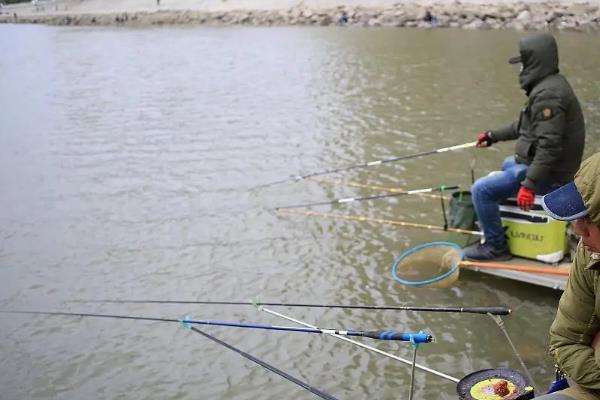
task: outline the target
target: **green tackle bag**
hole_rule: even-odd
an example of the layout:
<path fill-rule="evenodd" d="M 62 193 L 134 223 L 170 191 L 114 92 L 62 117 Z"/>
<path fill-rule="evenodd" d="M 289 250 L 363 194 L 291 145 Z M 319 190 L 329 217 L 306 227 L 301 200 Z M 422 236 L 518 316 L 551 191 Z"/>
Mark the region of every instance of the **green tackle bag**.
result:
<path fill-rule="evenodd" d="M 474 230 L 476 218 L 471 192 L 467 191 L 453 192 L 450 201 L 448 226 L 452 228 L 456 228 L 470 230 Z"/>

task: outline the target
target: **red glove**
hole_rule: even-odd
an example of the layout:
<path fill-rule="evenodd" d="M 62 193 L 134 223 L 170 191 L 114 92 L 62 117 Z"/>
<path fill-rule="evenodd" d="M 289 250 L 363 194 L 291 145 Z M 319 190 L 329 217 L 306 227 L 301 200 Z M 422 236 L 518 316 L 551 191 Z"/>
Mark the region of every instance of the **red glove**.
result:
<path fill-rule="evenodd" d="M 476 147 L 481 147 L 479 148 L 487 147 L 491 146 L 493 142 L 492 140 L 491 133 L 490 131 L 480 131 L 478 135 L 476 145 Z"/>
<path fill-rule="evenodd" d="M 517 197 L 517 203 L 520 208 L 525 211 L 529 211 L 534 204 L 535 196 L 535 192 L 531 189 L 524 186 L 520 187 Z"/>

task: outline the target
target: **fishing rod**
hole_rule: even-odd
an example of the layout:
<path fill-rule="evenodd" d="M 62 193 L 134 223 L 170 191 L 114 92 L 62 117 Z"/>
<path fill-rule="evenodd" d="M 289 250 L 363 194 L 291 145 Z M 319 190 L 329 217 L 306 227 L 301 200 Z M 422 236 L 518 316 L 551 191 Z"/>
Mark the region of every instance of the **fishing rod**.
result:
<path fill-rule="evenodd" d="M 330 185 L 342 186 L 357 187 L 359 188 L 376 190 L 393 193 L 404 192 L 405 190 L 401 188 L 395 187 L 390 187 L 378 185 L 372 185 L 355 182 L 346 181 L 340 180 L 322 179 L 316 178 L 308 178 L 312 181 Z M 451 199 L 441 194 L 417 193 L 417 196 L 433 198 L 438 199 L 442 197 L 447 200 Z"/>
<path fill-rule="evenodd" d="M 333 334 L 329 335 L 341 340 L 345 341 L 387 357 L 411 366 L 412 367 L 411 376 L 411 396 L 412 394 L 412 387 L 414 380 L 414 373 L 415 369 L 419 369 L 457 384 L 462 381 L 462 380 L 425 366 L 416 363 L 416 347 L 411 361 L 383 351 L 374 347 L 366 345 L 346 337 Z M 496 323 L 500 327 L 532 383 L 534 382 L 528 370 L 519 354 L 503 324 L 501 317 L 490 314 L 489 315 Z M 263 311 L 306 327 L 314 327 L 310 324 L 263 307 L 258 307 L 259 311 Z M 557 374 L 557 379 L 554 384 L 560 385 L 565 383 L 559 381 L 558 372 Z M 549 393 L 553 392 L 554 386 L 553 388 Z"/>
<path fill-rule="evenodd" d="M 337 400 L 337 398 L 310 385 L 275 367 L 221 340 L 200 330 L 194 326 L 189 329 L 239 354 L 245 358 L 273 372 L 307 390 L 319 397 L 326 400 Z"/>
<path fill-rule="evenodd" d="M 309 391 L 319 397 L 326 400 L 338 400 L 337 398 L 312 386 L 305 382 L 285 372 L 280 369 L 245 352 L 232 345 L 221 340 L 195 327 L 189 325 L 182 324 L 187 328 L 218 344 L 223 346 L 237 353 L 243 357 L 253 362 L 295 384 Z M 130 316 L 101 314 L 77 313 L 55 312 L 28 311 L 0 310 L 0 313 L 21 314 L 28 314 L 66 316 L 89 317 L 97 317 L 135 320 L 154 321 L 163 322 L 181 322 L 181 320 L 161 318 L 157 318 Z"/>
<path fill-rule="evenodd" d="M 476 142 L 468 142 L 463 144 L 417 153 L 402 156 L 398 156 L 389 158 L 337 168 L 330 169 L 306 174 L 293 176 L 288 178 L 252 187 L 250 190 L 255 190 L 293 181 L 299 181 L 307 178 L 351 170 L 360 168 L 371 167 L 393 162 L 405 160 L 436 154 L 473 147 L 475 147 Z"/>
<path fill-rule="evenodd" d="M 512 311 L 510 308 L 498 306 L 492 307 L 459 307 L 455 306 L 447 307 L 403 306 L 354 305 L 332 304 L 290 303 L 251 301 L 247 302 L 231 301 L 210 301 L 162 300 L 126 299 L 118 300 L 80 300 L 68 301 L 71 303 L 92 303 L 115 304 L 184 304 L 207 305 L 239 305 L 260 307 L 265 306 L 299 308 L 327 308 L 379 310 L 427 312 L 464 313 L 502 315 L 510 315 Z"/>
<path fill-rule="evenodd" d="M 413 362 L 371 346 L 365 344 L 344 336 L 328 333 L 328 335 L 347 342 L 389 358 L 412 366 Z M 450 381 L 454 383 L 457 383 L 461 380 L 441 372 L 417 363 L 414 363 L 416 368 L 432 374 Z M 309 328 L 317 328 L 310 324 L 263 307 L 259 309 L 259 310 L 287 320 Z"/>
<path fill-rule="evenodd" d="M 411 363 L 410 361 L 411 367 L 411 377 L 409 391 L 409 400 L 413 400 L 414 386 L 414 379 L 415 373 L 417 366 L 416 359 L 417 351 L 420 344 L 411 339 L 411 343 L 413 348 L 413 355 Z M 309 325 L 300 321 L 276 312 L 267 309 L 263 309 L 259 308 L 259 310 L 263 310 L 273 315 L 275 315 L 303 325 Z M 337 337 L 340 335 L 330 334 L 333 336 Z"/>
<path fill-rule="evenodd" d="M 277 212 L 284 214 L 294 214 L 299 215 L 319 217 L 331 219 L 345 220 L 361 222 L 367 222 L 383 224 L 387 225 L 408 227 L 412 228 L 427 229 L 431 231 L 447 232 L 451 232 L 469 235 L 483 236 L 482 231 L 477 231 L 455 228 L 404 221 L 374 218 L 358 215 L 346 215 L 340 214 L 319 212 L 311 210 L 282 209 Z"/>
<path fill-rule="evenodd" d="M 275 210 L 289 209 L 300 208 L 323 205 L 328 205 L 348 203 L 356 201 L 362 201 L 371 200 L 408 195 L 437 192 L 443 192 L 449 190 L 456 190 L 460 187 L 458 185 L 450 186 L 440 185 L 442 186 L 420 189 L 416 189 L 394 193 L 352 198 L 342 198 L 329 201 L 317 202 L 286 206 L 276 207 Z"/>
<path fill-rule="evenodd" d="M 261 324 L 253 324 L 237 322 L 202 320 L 194 320 L 187 316 L 182 319 L 175 319 L 151 317 L 144 317 L 124 315 L 81 313 L 40 311 L 17 310 L 0 310 L 0 313 L 64 316 L 90 317 L 120 319 L 166 322 L 175 322 L 180 323 L 185 327 L 190 328 L 194 325 L 204 325 L 268 330 L 294 332 L 299 332 L 320 334 L 327 333 L 333 333 L 338 335 L 356 337 L 366 337 L 379 340 L 412 341 L 419 343 L 428 343 L 434 341 L 431 335 L 423 333 L 399 332 L 392 330 L 386 330 L 364 331 L 312 328 L 303 328 Z"/>

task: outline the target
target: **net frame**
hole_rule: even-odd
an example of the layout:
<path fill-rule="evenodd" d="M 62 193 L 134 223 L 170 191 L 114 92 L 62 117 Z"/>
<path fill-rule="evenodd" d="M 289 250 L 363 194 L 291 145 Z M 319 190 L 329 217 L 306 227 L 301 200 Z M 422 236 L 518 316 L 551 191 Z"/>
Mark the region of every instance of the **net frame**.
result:
<path fill-rule="evenodd" d="M 455 243 L 439 241 L 437 242 L 433 242 L 422 244 L 408 250 L 397 257 L 396 257 L 392 266 L 392 277 L 397 281 L 404 285 L 417 287 L 430 285 L 443 280 L 456 273 L 459 268 L 460 263 L 464 257 L 464 249 Z M 447 271 L 435 277 L 423 280 L 413 281 L 400 278 L 397 273 L 398 265 L 408 257 L 421 250 L 437 246 L 449 247 L 458 252 L 459 256 L 458 261 Z"/>

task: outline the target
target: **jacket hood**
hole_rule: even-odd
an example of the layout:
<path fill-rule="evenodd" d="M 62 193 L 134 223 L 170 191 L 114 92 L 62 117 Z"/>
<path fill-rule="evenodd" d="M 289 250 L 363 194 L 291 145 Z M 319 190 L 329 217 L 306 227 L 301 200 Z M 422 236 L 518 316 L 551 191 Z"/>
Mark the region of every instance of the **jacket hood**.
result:
<path fill-rule="evenodd" d="M 522 64 L 523 68 L 519 76 L 520 85 L 528 94 L 535 85 L 548 76 L 559 72 L 558 63 L 558 53 L 556 41 L 552 35 L 547 33 L 529 35 L 522 38 L 519 46 Z"/>
<path fill-rule="evenodd" d="M 588 216 L 594 224 L 600 226 L 600 153 L 596 153 L 584 161 L 581 166 L 575 177 L 575 184 L 588 212 Z"/>

